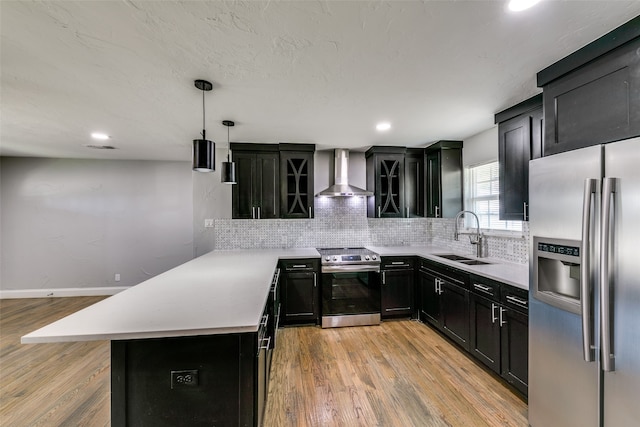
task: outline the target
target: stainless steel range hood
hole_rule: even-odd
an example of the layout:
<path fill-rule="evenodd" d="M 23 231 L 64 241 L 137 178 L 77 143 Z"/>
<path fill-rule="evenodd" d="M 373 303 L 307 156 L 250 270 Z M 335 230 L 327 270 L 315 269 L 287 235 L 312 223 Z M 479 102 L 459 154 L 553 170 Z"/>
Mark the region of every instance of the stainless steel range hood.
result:
<path fill-rule="evenodd" d="M 334 184 L 326 189 L 316 194 L 316 196 L 335 197 L 362 196 L 373 196 L 373 192 L 368 191 L 348 184 L 348 171 L 349 151 L 345 149 L 335 149 L 334 176 L 335 177 Z"/>

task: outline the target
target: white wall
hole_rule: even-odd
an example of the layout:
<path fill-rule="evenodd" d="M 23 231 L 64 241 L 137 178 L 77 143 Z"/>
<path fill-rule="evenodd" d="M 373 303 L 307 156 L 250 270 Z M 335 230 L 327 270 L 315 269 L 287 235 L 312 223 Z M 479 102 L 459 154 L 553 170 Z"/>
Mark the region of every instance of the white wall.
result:
<path fill-rule="evenodd" d="M 44 292 L 53 290 L 134 285 L 193 258 L 193 198 L 192 171 L 189 163 L 183 162 L 19 158 L 4 157 L 0 159 L 0 229 L 2 234 L 0 261 L 0 290 L 40 290 Z M 116 272 L 122 276 L 119 282 L 114 281 Z"/>

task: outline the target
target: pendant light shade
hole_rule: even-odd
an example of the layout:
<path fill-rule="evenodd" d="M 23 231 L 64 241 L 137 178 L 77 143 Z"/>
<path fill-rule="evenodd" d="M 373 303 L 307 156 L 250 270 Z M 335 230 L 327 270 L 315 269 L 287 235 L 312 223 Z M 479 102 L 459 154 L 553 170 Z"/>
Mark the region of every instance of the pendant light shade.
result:
<path fill-rule="evenodd" d="M 230 149 L 229 128 L 234 126 L 236 124 L 232 121 L 229 120 L 225 120 L 221 123 L 227 127 L 228 133 L 228 148 L 227 161 L 222 163 L 221 182 L 227 184 L 236 184 L 236 174 L 235 163 L 230 161 L 230 157 L 229 153 Z"/>
<path fill-rule="evenodd" d="M 203 97 L 203 122 L 202 139 L 193 139 L 193 163 L 192 167 L 194 171 L 203 172 L 211 172 L 215 170 L 215 142 L 206 139 L 205 122 L 205 107 L 204 92 L 212 90 L 212 85 L 210 82 L 203 80 L 194 80 L 195 87 L 202 91 Z"/>

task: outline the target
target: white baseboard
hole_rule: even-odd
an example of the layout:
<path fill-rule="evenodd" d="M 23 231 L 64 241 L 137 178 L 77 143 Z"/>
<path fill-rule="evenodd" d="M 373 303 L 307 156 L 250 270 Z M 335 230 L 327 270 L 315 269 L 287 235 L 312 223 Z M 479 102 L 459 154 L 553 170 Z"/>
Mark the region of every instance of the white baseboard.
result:
<path fill-rule="evenodd" d="M 10 290 L 0 290 L 0 299 L 34 298 L 44 298 L 90 296 L 110 296 L 129 288 L 127 287 L 93 287 L 91 288 L 66 288 L 44 289 Z"/>

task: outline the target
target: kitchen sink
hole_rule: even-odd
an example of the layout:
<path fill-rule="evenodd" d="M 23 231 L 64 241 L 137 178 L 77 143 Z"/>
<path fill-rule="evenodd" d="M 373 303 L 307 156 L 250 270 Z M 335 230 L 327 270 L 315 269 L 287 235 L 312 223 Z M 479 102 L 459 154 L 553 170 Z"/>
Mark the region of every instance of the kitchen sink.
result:
<path fill-rule="evenodd" d="M 487 265 L 492 263 L 487 262 L 458 255 L 454 254 L 434 254 L 434 256 L 440 257 L 467 265 Z"/>
<path fill-rule="evenodd" d="M 457 261 L 466 265 L 487 265 L 491 264 L 491 263 L 478 260 L 475 260 L 471 259 L 473 260 L 463 261 Z"/>
<path fill-rule="evenodd" d="M 467 257 L 457 255 L 453 254 L 434 254 L 435 256 L 455 261 L 473 261 L 473 260 Z"/>

